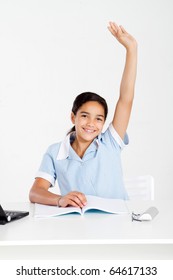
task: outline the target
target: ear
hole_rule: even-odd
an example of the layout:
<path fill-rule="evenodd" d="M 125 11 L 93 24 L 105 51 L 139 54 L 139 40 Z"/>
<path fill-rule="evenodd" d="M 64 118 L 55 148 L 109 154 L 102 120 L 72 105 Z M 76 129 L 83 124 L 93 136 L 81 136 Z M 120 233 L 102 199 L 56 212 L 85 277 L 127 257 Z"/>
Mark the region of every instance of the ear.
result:
<path fill-rule="evenodd" d="M 75 116 L 73 112 L 71 112 L 71 120 L 74 125 L 75 123 Z"/>

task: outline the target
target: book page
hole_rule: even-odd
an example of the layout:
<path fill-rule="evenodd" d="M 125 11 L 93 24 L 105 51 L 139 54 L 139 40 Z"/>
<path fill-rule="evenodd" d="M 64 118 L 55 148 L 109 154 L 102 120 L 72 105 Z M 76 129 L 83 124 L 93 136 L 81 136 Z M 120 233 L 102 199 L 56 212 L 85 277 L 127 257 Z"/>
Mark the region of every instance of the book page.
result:
<path fill-rule="evenodd" d="M 64 207 L 66 208 L 56 206 L 52 206 L 40 204 L 35 203 L 35 208 L 34 217 L 39 218 L 55 217 L 61 215 L 72 213 L 77 213 L 81 214 L 81 209 L 76 207 Z"/>
<path fill-rule="evenodd" d="M 103 198 L 95 196 L 88 195 L 86 196 L 87 200 L 87 205 L 82 208 L 72 207 L 64 207 L 52 206 L 40 204 L 35 203 L 35 208 L 34 217 L 39 218 L 43 218 L 54 217 L 67 214 L 74 213 L 84 214 L 85 212 L 93 209 L 94 210 L 100 210 L 109 213 L 118 214 L 129 213 L 127 206 L 125 201 L 120 199 L 115 199 Z"/>
<path fill-rule="evenodd" d="M 129 211 L 128 209 L 125 201 L 121 199 L 113 199 L 105 198 L 94 196 L 87 195 L 86 197 L 87 199 L 87 205 L 82 208 L 82 213 L 84 213 L 89 210 L 94 209 L 100 210 L 105 212 L 117 214 L 129 213 Z"/>

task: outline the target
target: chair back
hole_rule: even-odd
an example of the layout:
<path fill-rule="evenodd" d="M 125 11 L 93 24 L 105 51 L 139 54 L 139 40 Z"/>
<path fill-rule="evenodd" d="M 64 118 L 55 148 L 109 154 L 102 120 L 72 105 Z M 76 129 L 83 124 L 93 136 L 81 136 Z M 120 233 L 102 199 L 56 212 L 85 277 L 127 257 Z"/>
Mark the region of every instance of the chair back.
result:
<path fill-rule="evenodd" d="M 154 179 L 151 175 L 148 175 L 144 176 L 139 176 L 134 178 L 130 178 L 124 179 L 124 183 L 130 200 L 154 200 Z"/>

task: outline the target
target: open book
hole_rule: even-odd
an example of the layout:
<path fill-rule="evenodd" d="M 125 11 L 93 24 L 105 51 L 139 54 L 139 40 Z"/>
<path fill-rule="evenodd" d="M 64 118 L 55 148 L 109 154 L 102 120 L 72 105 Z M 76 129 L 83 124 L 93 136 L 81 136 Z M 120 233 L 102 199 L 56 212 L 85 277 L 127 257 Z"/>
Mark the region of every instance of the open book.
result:
<path fill-rule="evenodd" d="M 116 214 L 125 214 L 129 213 L 128 209 L 124 200 L 119 199 L 115 199 L 103 198 L 95 196 L 87 195 L 86 197 L 87 201 L 87 205 L 82 208 L 82 209 L 78 207 L 64 207 L 66 208 L 55 206 L 49 206 L 35 203 L 35 210 L 34 217 L 39 218 L 55 217 L 61 215 L 72 213 L 78 213 L 82 215 L 86 212 L 90 210 L 98 210 L 109 213 Z"/>

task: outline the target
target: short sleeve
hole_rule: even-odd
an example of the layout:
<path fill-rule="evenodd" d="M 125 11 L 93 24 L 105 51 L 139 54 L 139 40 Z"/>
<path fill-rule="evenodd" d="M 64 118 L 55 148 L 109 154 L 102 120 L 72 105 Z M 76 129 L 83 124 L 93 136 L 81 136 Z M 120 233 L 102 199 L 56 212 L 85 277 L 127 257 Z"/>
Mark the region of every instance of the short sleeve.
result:
<path fill-rule="evenodd" d="M 44 179 L 50 182 L 53 187 L 55 185 L 56 175 L 54 164 L 53 156 L 52 156 L 50 148 L 48 148 L 48 149 L 44 155 L 40 166 L 38 172 L 36 174 L 35 178 L 39 177 Z"/>
<path fill-rule="evenodd" d="M 112 136 L 119 146 L 121 150 L 122 149 L 129 144 L 129 139 L 127 133 L 125 134 L 124 139 L 121 138 L 113 126 L 112 123 L 108 126 L 110 127 L 108 128 Z"/>

